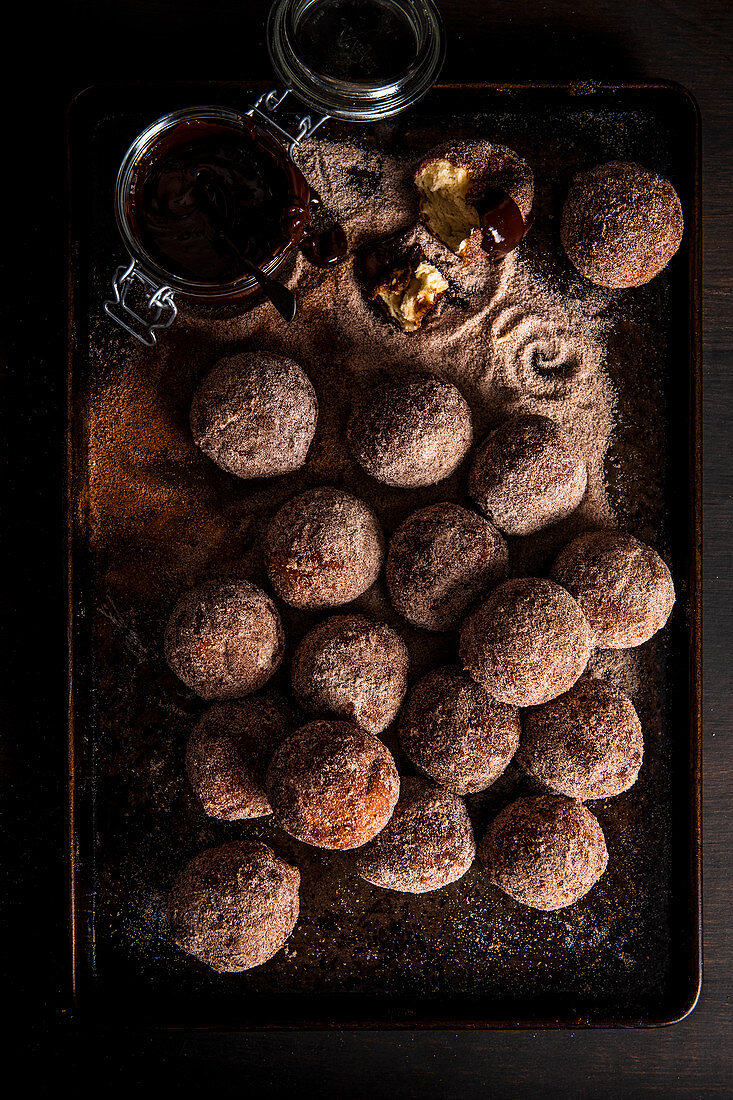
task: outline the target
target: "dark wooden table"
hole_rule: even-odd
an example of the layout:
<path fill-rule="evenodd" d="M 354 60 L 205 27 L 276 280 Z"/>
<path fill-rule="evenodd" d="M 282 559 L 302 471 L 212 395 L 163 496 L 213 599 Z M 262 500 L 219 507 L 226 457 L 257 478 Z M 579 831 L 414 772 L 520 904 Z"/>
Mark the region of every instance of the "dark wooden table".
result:
<path fill-rule="evenodd" d="M 255 79 L 269 76 L 263 29 L 267 0 L 79 0 L 45 23 L 37 9 L 29 10 L 27 34 L 6 39 L 3 204 L 6 249 L 1 257 L 4 313 L 1 417 L 4 459 L 2 543 L 5 554 L 2 666 L 6 679 L 2 716 L 2 918 L 10 964 L 3 990 L 15 1009 L 16 1043 L 29 1095 L 40 1094 L 40 1075 L 75 1077 L 74 1095 L 133 1087 L 145 1096 L 161 1072 L 171 1089 L 183 1082 L 209 1089 L 278 1096 L 312 1090 L 323 1095 L 389 1097 L 638 1097 L 652 1095 L 704 1098 L 730 1094 L 733 1068 L 729 989 L 733 974 L 730 793 L 733 777 L 733 726 L 729 682 L 731 622 L 731 358 L 733 347 L 730 262 L 733 255 L 731 53 L 733 4 L 721 0 L 442 0 L 450 47 L 444 77 L 450 80 L 671 78 L 691 88 L 702 108 L 704 144 L 705 426 L 705 983 L 698 1008 L 681 1024 L 661 1030 L 533 1033 L 136 1034 L 85 1034 L 68 1017 L 63 848 L 65 745 L 62 468 L 65 365 L 63 120 L 66 101 L 89 82 L 112 79 Z M 13 71 L 13 52 L 24 60 L 21 84 Z"/>

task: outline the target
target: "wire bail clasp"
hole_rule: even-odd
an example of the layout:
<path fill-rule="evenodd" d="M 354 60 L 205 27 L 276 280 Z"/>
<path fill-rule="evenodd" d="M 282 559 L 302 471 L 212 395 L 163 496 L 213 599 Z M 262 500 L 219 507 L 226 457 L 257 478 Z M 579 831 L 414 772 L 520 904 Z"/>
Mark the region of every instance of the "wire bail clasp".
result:
<path fill-rule="evenodd" d="M 287 142 L 288 151 L 291 156 L 299 144 L 314 133 L 330 116 L 326 114 L 314 118 L 311 114 L 299 115 L 294 119 L 296 130 L 294 134 L 279 124 L 274 116 L 292 90 L 287 88 L 280 94 L 276 88 L 261 94 L 245 113 L 249 117 L 256 117 L 263 124 L 273 129 Z"/>
<path fill-rule="evenodd" d="M 137 262 L 133 259 L 127 267 L 123 265 L 117 268 L 113 280 L 113 288 L 114 298 L 104 301 L 103 306 L 105 313 L 123 329 L 140 343 L 148 347 L 153 347 L 157 342 L 157 332 L 169 328 L 177 317 L 178 310 L 174 300 L 174 290 L 170 286 L 159 285 L 137 268 Z M 145 318 L 128 303 L 127 298 L 135 283 L 139 284 L 148 296 L 145 304 L 147 309 L 152 311 L 152 317 Z"/>

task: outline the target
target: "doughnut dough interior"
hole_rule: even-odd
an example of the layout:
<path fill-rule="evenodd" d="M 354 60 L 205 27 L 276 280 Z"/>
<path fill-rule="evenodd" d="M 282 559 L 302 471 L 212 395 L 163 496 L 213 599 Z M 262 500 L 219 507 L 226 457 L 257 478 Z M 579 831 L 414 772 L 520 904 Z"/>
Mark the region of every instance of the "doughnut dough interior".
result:
<path fill-rule="evenodd" d="M 437 269 L 423 260 L 414 270 L 408 269 L 396 274 L 388 286 L 378 289 L 376 296 L 383 308 L 404 332 L 412 332 L 419 328 L 423 319 L 435 306 L 438 300 L 448 288 L 448 283 Z"/>
<path fill-rule="evenodd" d="M 472 232 L 480 227 L 480 219 L 477 209 L 466 200 L 471 181 L 468 170 L 445 159 L 438 159 L 427 164 L 415 179 L 420 197 L 420 208 L 427 225 L 432 233 L 457 255 L 461 255 Z"/>

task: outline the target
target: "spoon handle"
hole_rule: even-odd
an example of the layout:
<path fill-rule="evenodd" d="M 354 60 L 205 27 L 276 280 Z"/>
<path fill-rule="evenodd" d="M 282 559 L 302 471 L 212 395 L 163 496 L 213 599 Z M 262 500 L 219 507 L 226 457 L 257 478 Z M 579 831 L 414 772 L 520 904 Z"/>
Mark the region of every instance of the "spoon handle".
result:
<path fill-rule="evenodd" d="M 253 275 L 268 298 L 284 319 L 289 322 L 295 317 L 297 310 L 297 300 L 289 288 L 264 273 L 259 267 L 244 256 L 227 237 L 223 237 L 237 253 L 245 269 Z"/>
<path fill-rule="evenodd" d="M 253 275 L 268 299 L 287 322 L 292 321 L 297 311 L 297 301 L 293 293 L 281 283 L 267 275 L 245 255 L 237 244 L 226 231 L 223 224 L 227 219 L 226 215 L 231 213 L 228 194 L 222 192 L 216 181 L 206 169 L 200 169 L 196 174 L 194 184 L 195 192 L 218 236 L 237 257 L 246 271 Z"/>

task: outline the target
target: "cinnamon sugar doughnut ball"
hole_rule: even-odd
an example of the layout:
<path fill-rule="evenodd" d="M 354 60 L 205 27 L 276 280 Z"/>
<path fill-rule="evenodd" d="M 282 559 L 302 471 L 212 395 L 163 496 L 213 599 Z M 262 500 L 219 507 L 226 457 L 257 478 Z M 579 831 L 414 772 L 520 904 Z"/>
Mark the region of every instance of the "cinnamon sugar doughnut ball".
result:
<path fill-rule="evenodd" d="M 517 750 L 521 729 L 518 708 L 493 700 L 482 686 L 461 670 L 444 666 L 431 672 L 416 684 L 400 717 L 399 728 L 400 741 L 404 752 L 415 765 L 443 787 L 461 795 L 478 792 L 490 786 L 503 772 Z"/>
<path fill-rule="evenodd" d="M 377 480 L 395 487 L 416 487 L 434 484 L 450 476 L 464 458 L 472 443 L 473 434 L 470 408 L 458 389 L 450 383 L 431 377 L 384 384 L 375 389 L 353 412 L 348 425 L 348 440 L 353 456 L 366 473 Z"/>
<path fill-rule="evenodd" d="M 205 699 L 230 699 L 242 697 L 262 687 L 279 665 L 283 657 L 284 637 L 279 614 L 273 602 L 261 589 L 246 581 L 208 582 L 186 592 L 175 605 L 165 630 L 164 649 L 166 660 L 175 674 L 190 688 Z"/>
<path fill-rule="evenodd" d="M 356 853 L 353 859 L 355 869 L 366 881 L 383 888 L 412 893 L 424 893 L 442 888 L 459 879 L 468 871 L 476 854 L 472 826 L 463 800 L 421 778 L 404 777 L 401 782 L 400 798 L 389 822 L 381 833 Z"/>
<path fill-rule="evenodd" d="M 456 628 L 469 607 L 481 593 L 506 575 L 508 552 L 505 540 L 491 523 L 457 504 L 443 502 L 422 509 L 412 514 L 401 524 L 390 541 L 386 564 L 386 579 L 392 603 L 396 610 L 414 625 L 432 631 L 442 631 Z"/>
<path fill-rule="evenodd" d="M 562 550 L 552 567 L 551 576 L 577 599 L 595 636 L 595 643 L 602 648 L 624 649 L 642 645 L 666 624 L 675 601 L 674 585 L 669 569 L 653 548 L 627 534 L 601 530 L 579 536 Z"/>
<path fill-rule="evenodd" d="M 547 795 L 519 798 L 501 811 L 490 827 L 481 844 L 480 855 L 487 868 L 491 881 L 517 902 L 544 911 L 552 911 L 574 904 L 588 892 L 603 874 L 608 862 L 608 854 L 602 829 L 593 814 L 579 802 L 561 796 Z"/>
<path fill-rule="evenodd" d="M 347 722 L 315 721 L 304 726 L 277 749 L 267 772 L 266 788 L 276 816 L 287 833 L 315 847 L 333 849 L 351 849 L 366 843 L 382 830 L 392 815 L 399 793 L 400 781 L 392 755 L 378 738 Z"/>
<path fill-rule="evenodd" d="M 309 378 L 298 364 L 285 357 L 264 352 L 243 353 L 220 361 L 204 379 L 193 400 L 190 419 L 194 443 L 224 470 L 241 478 L 272 477 L 292 472 L 304 464 L 316 427 L 318 408 L 315 392 Z"/>
<path fill-rule="evenodd" d="M 378 577 L 384 557 L 384 540 L 379 522 L 373 511 L 361 500 L 336 488 L 322 487 L 309 490 L 289 501 L 276 514 L 269 527 L 266 542 L 266 561 L 269 578 L 277 593 L 293 607 L 313 609 L 333 607 L 352 601 L 368 589 Z"/>
<path fill-rule="evenodd" d="M 517 758 L 522 767 L 554 792 L 582 801 L 611 797 L 629 789 L 636 780 L 642 763 L 643 743 L 641 725 L 631 700 L 621 691 L 605 681 L 583 678 L 567 692 L 546 704 L 529 709 L 524 716 L 524 731 Z"/>
<path fill-rule="evenodd" d="M 609 162 L 580 173 L 573 180 L 562 212 L 561 239 L 567 255 L 580 274 L 600 286 L 616 289 L 634 287 L 647 283 L 663 270 L 680 246 L 683 234 L 683 216 L 680 201 L 673 187 L 666 179 L 632 162 Z"/>
<path fill-rule="evenodd" d="M 530 535 L 570 515 L 580 504 L 587 486 L 587 470 L 585 461 L 571 437 L 555 422 L 547 417 L 531 414 L 520 414 L 511 417 L 490 433 L 477 451 L 469 474 L 468 491 L 479 507 L 500 530 L 510 535 Z"/>
<path fill-rule="evenodd" d="M 592 635 L 579 604 L 559 585 L 541 578 L 520 578 L 504 582 L 491 592 L 485 601 L 468 617 L 461 632 L 460 653 L 468 672 L 498 701 L 519 707 L 534 706 L 554 698 L 566 691 L 577 681 L 586 667 L 593 647 Z"/>
<path fill-rule="evenodd" d="M 285 708 L 268 699 L 248 699 L 241 701 L 214 704 L 201 717 L 194 728 L 188 742 L 185 761 L 188 778 L 206 813 L 210 816 L 229 821 L 261 817 L 272 812 L 265 790 L 265 774 L 274 751 L 290 732 L 289 716 Z"/>
<path fill-rule="evenodd" d="M 270 847 L 259 842 L 239 840 L 203 851 L 185 867 L 176 880 L 169 896 L 168 911 L 170 929 L 176 942 L 182 949 L 221 973 L 244 971 L 264 963 L 280 950 L 292 932 L 298 919 L 300 874 L 297 869 L 277 857 Z"/>
<path fill-rule="evenodd" d="M 302 640 L 294 653 L 291 675 L 293 693 L 304 710 L 316 714 L 326 714 L 349 720 L 371 733 L 380 734 L 396 716 L 406 692 L 409 660 L 407 648 L 402 640 L 387 624 L 372 621 L 360 615 L 332 617 L 314 628 Z"/>

